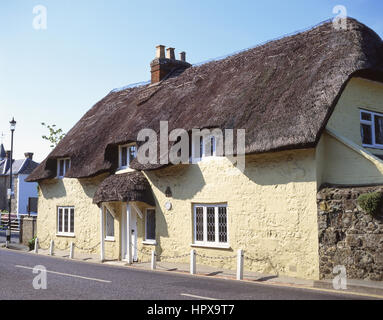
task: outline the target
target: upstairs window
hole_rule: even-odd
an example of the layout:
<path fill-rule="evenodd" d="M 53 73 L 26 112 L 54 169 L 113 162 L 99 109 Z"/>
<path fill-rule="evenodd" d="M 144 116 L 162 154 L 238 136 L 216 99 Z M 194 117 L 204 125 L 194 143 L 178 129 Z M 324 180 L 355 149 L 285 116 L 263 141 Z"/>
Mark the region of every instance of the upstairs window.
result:
<path fill-rule="evenodd" d="M 59 178 L 63 178 L 69 169 L 70 167 L 70 159 L 68 158 L 62 158 L 57 160 L 57 177 Z"/>
<path fill-rule="evenodd" d="M 120 169 L 124 169 L 129 167 L 131 162 L 137 157 L 137 149 L 136 145 L 125 145 L 119 147 L 119 167 Z"/>
<path fill-rule="evenodd" d="M 215 136 L 213 135 L 203 137 L 199 137 L 199 141 L 193 143 L 192 152 L 192 158 L 193 162 L 197 162 L 204 158 L 215 156 L 217 155 L 216 151 L 217 147 L 217 140 Z"/>
<path fill-rule="evenodd" d="M 362 144 L 366 147 L 370 147 L 383 149 L 383 114 L 362 110 L 361 110 L 360 114 L 361 132 Z"/>

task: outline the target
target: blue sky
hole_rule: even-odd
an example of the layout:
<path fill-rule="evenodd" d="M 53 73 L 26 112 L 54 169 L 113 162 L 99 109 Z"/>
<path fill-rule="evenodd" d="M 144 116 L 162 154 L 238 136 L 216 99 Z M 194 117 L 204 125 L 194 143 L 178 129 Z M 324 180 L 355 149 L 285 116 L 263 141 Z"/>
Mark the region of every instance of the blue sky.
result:
<path fill-rule="evenodd" d="M 27 151 L 35 152 L 35 159 L 42 161 L 50 151 L 49 144 L 40 138 L 45 132 L 40 123 L 44 122 L 57 125 L 68 131 L 90 107 L 114 88 L 150 79 L 149 63 L 154 57 L 156 44 L 162 44 L 176 48 L 176 53 L 186 50 L 188 62 L 196 63 L 231 53 L 314 25 L 322 21 L 335 16 L 332 11 L 335 5 L 345 5 L 348 15 L 356 18 L 373 29 L 383 37 L 383 0 L 353 0 L 349 1 L 319 0 L 266 0 L 188 0 L 145 1 L 127 0 L 61 0 L 0 0 L 0 131 L 5 133 L 4 144 L 8 150 L 10 144 L 9 121 L 13 115 L 17 121 L 15 140 L 15 156 L 19 158 Z M 47 30 L 35 30 L 31 24 L 35 16 L 32 11 L 37 4 L 47 7 Z"/>

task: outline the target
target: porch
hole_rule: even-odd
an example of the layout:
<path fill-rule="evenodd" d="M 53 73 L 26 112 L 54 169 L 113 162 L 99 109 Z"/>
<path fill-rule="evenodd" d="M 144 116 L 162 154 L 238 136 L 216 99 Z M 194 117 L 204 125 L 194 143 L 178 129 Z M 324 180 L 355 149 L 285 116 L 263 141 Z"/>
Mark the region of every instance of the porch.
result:
<path fill-rule="evenodd" d="M 110 260 L 121 260 L 129 264 L 139 261 L 138 249 L 146 239 L 146 234 L 152 230 L 147 230 L 146 225 L 148 221 L 155 224 L 155 201 L 149 184 L 142 172 L 133 171 L 122 174 L 116 174 L 107 178 L 101 183 L 96 192 L 93 201 L 100 207 L 100 257 L 101 261 Z M 150 237 L 155 244 L 155 234 Z"/>

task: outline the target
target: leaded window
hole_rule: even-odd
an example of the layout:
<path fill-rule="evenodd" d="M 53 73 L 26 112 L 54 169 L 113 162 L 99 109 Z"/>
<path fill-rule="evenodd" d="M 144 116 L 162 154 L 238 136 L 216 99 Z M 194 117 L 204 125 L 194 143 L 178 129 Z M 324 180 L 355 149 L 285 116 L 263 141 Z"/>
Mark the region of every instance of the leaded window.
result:
<path fill-rule="evenodd" d="M 228 228 L 227 205 L 194 205 L 194 242 L 196 245 L 217 246 L 228 246 Z"/>
<path fill-rule="evenodd" d="M 150 241 L 154 241 L 156 238 L 156 222 L 155 209 L 147 209 L 146 212 L 146 235 L 145 240 Z"/>

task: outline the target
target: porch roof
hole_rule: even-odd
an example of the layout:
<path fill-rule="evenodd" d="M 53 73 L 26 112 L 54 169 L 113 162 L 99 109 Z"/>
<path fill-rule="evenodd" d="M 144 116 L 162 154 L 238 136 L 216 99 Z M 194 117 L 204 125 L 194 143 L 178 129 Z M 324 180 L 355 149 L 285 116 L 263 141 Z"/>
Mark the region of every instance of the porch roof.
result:
<path fill-rule="evenodd" d="M 99 205 L 103 202 L 111 202 L 120 201 L 127 202 L 136 201 L 143 202 L 154 207 L 155 203 L 152 191 L 149 183 L 143 173 L 138 171 L 131 172 L 122 174 L 114 174 L 105 179 L 99 186 L 93 198 L 93 203 Z"/>

